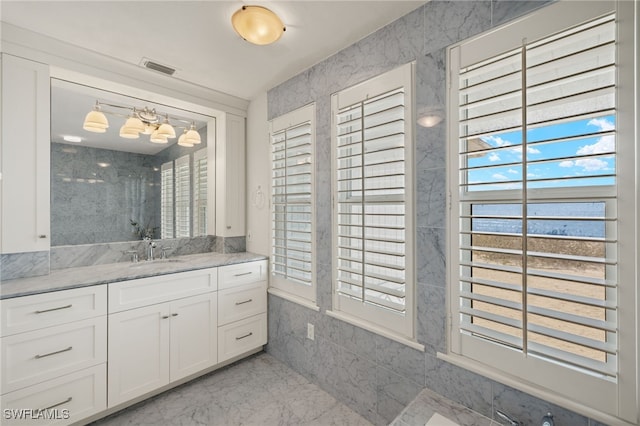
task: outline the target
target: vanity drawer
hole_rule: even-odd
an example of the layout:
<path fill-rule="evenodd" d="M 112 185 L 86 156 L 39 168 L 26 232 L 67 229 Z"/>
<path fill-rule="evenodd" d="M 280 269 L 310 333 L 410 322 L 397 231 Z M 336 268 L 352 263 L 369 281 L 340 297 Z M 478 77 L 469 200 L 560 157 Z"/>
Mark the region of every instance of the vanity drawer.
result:
<path fill-rule="evenodd" d="M 85 319 L 107 314 L 107 290 L 106 285 L 94 286 L 7 299 L 1 301 L 1 337 Z"/>
<path fill-rule="evenodd" d="M 260 282 L 229 288 L 219 291 L 218 296 L 218 324 L 223 325 L 266 312 L 267 304 L 266 280 Z"/>
<path fill-rule="evenodd" d="M 43 425 L 47 424 L 64 425 L 79 421 L 106 409 L 106 364 L 101 364 L 96 366 L 73 373 L 23 389 L 4 395 L 2 399 L 3 418 L 11 425 Z M 23 420 L 14 419 L 17 415 L 10 415 L 22 409 L 30 409 L 34 410 L 47 409 L 46 413 L 52 420 L 47 422 L 41 418 L 29 419 L 27 415 Z M 12 419 L 7 419 L 8 414 Z"/>
<path fill-rule="evenodd" d="M 231 287 L 259 281 L 267 280 L 268 268 L 268 262 L 265 260 L 218 267 L 219 290 Z"/>
<path fill-rule="evenodd" d="M 125 281 L 109 284 L 109 313 L 119 312 L 131 309 L 165 302 L 181 298 L 217 291 L 217 268 L 210 268 L 201 270 L 169 274 L 146 278 Z"/>
<path fill-rule="evenodd" d="M 10 392 L 81 369 L 106 362 L 107 322 L 106 316 L 81 321 L 10 336 L 0 339 L 2 367 L 2 377 L 1 382 L 2 394 Z"/>
<path fill-rule="evenodd" d="M 267 314 L 263 313 L 252 317 L 229 324 L 218 328 L 218 362 L 222 362 L 248 351 L 255 349 L 267 343 Z"/>

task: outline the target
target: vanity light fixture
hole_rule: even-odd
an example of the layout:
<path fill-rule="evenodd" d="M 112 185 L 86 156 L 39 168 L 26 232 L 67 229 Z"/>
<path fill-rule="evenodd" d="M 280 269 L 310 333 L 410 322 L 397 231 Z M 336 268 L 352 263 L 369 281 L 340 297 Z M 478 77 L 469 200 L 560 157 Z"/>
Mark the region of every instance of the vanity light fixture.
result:
<path fill-rule="evenodd" d="M 156 112 L 156 109 L 149 109 L 148 107 L 140 108 L 104 103 L 97 100 L 94 109 L 87 114 L 84 121 L 83 128 L 88 131 L 98 133 L 105 133 L 109 125 L 108 121 L 105 114 L 109 114 L 126 118 L 125 122 L 120 129 L 119 136 L 128 139 L 138 139 L 140 134 L 150 135 L 150 142 L 164 144 L 168 143 L 168 140 L 176 137 L 175 127 L 184 129 L 185 143 L 190 144 L 182 146 L 191 146 L 202 143 L 199 133 L 195 129 L 195 124 L 189 121 Z M 127 115 L 121 113 L 103 109 L 104 106 L 115 108 L 130 110 L 131 112 Z M 185 124 L 174 124 L 180 122 Z M 164 119 L 160 122 L 163 115 Z"/>
<path fill-rule="evenodd" d="M 233 14 L 231 19 L 232 25 L 235 30 L 244 40 L 257 45 L 268 45 L 278 40 L 286 29 L 281 20 L 275 13 L 265 7 L 259 6 L 245 5 Z"/>
<path fill-rule="evenodd" d="M 97 133 L 105 133 L 107 128 L 109 127 L 108 121 L 105 115 L 101 110 L 100 105 L 98 101 L 96 101 L 96 106 L 95 104 L 94 109 L 87 114 L 84 121 L 83 127 L 85 130 Z"/>

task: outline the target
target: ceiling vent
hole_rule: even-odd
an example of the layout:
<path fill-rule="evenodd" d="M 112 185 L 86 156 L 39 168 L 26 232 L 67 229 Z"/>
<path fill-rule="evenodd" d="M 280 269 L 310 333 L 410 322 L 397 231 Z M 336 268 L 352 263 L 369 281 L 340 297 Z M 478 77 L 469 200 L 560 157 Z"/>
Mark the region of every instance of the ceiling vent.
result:
<path fill-rule="evenodd" d="M 147 58 L 143 58 L 140 63 L 143 67 L 171 76 L 176 72 L 176 69 L 159 63 L 151 60 Z"/>

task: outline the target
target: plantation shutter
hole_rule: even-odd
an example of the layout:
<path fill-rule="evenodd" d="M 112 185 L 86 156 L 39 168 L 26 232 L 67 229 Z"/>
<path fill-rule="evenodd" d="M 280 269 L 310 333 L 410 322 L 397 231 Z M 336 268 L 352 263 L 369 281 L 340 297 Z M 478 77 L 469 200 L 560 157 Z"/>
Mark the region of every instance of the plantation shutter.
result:
<path fill-rule="evenodd" d="M 616 28 L 614 15 L 609 15 L 504 52 L 477 63 L 462 65 L 457 72 L 459 125 L 459 236 L 458 241 L 459 329 L 463 336 L 462 352 L 474 343 L 464 344 L 464 339 L 477 339 L 514 349 L 527 355 L 614 379 L 617 375 L 617 307 L 616 118 Z"/>
<path fill-rule="evenodd" d="M 190 156 L 188 154 L 175 160 L 175 224 L 176 228 L 175 237 L 191 237 L 191 218 L 190 214 L 191 194 Z"/>
<path fill-rule="evenodd" d="M 194 153 L 194 166 L 193 213 L 193 232 L 194 236 L 207 236 L 207 150 L 204 148 Z"/>
<path fill-rule="evenodd" d="M 308 287 L 312 287 L 312 249 L 313 243 L 312 210 L 313 206 L 312 193 L 312 172 L 313 168 L 312 153 L 312 128 L 310 120 L 272 134 L 272 222 L 273 230 L 272 276 L 283 279 Z"/>
<path fill-rule="evenodd" d="M 412 181 L 411 163 L 412 159 L 411 112 L 411 65 L 393 71 L 395 79 L 383 75 L 382 80 L 373 80 L 369 88 L 356 87 L 353 91 L 340 92 L 335 99 L 335 134 L 334 147 L 335 163 L 334 226 L 336 269 L 335 276 L 336 300 L 340 310 L 412 338 L 412 309 L 407 297 L 413 284 L 412 259 L 413 251 L 411 239 L 412 229 L 411 207 Z"/>
<path fill-rule="evenodd" d="M 173 162 L 168 162 L 161 165 L 161 238 L 174 238 L 174 175 Z"/>

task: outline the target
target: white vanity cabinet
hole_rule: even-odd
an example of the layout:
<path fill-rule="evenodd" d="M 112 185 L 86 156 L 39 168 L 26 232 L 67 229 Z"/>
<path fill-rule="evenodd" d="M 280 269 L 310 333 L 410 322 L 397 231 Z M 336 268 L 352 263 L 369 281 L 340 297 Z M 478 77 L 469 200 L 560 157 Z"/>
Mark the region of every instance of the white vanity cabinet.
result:
<path fill-rule="evenodd" d="M 1 300 L 2 325 L 0 342 L 2 369 L 1 385 L 3 414 L 9 424 L 71 424 L 106 409 L 107 313 L 107 289 L 104 285 Z M 6 418 L 7 413 L 21 409 L 44 410 L 51 421 L 46 422 L 33 415 L 27 415 L 21 420 Z"/>
<path fill-rule="evenodd" d="M 168 384 L 213 366 L 217 363 L 217 269 L 207 269 L 114 283 L 109 286 L 109 325 L 108 406 L 113 407 L 150 392 Z"/>
<path fill-rule="evenodd" d="M 263 345 L 267 343 L 267 287 L 268 267 L 267 260 L 219 267 L 218 322 L 218 361 L 222 362 Z"/>
<path fill-rule="evenodd" d="M 1 171 L 2 175 L 1 206 L 2 212 L 1 241 L 2 253 L 17 253 L 49 250 L 50 244 L 50 183 L 50 112 L 49 66 L 3 53 L 2 57 L 1 123 Z"/>

